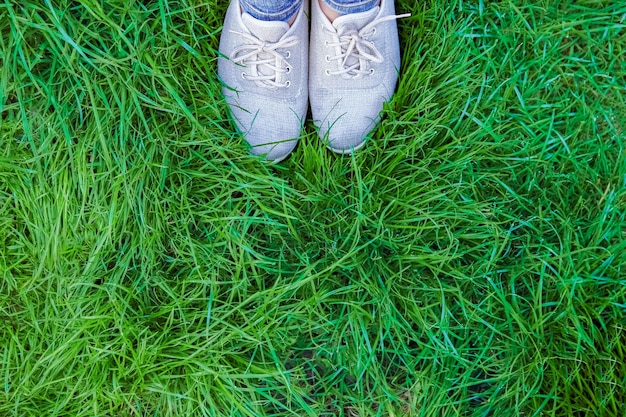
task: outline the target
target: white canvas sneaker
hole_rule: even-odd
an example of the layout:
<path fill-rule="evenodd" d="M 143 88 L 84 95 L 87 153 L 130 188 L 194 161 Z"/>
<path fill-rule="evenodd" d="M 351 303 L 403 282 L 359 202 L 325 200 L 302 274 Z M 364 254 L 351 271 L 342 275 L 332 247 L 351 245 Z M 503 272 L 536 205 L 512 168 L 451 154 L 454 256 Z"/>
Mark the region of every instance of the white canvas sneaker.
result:
<path fill-rule="evenodd" d="M 381 0 L 380 5 L 366 12 L 343 15 L 337 18 L 331 23 L 321 9 L 318 0 L 312 0 L 312 15 L 310 49 L 309 97 L 314 124 L 319 128 L 319 136 L 329 149 L 338 153 L 349 153 L 362 147 L 368 134 L 378 124 L 383 106 L 392 96 L 397 82 L 400 65 L 400 51 L 396 19 L 410 15 L 395 16 L 394 0 Z"/>
<path fill-rule="evenodd" d="M 229 106 L 237 128 L 241 132 L 248 143 L 253 154 L 262 156 L 271 161 L 278 162 L 286 158 L 295 147 L 301 132 L 306 115 L 308 99 L 308 22 L 304 7 L 298 12 L 292 25 L 281 21 L 260 21 L 243 12 L 238 0 L 232 0 L 226 14 L 219 47 L 218 74 L 224 86 L 223 93 Z"/>

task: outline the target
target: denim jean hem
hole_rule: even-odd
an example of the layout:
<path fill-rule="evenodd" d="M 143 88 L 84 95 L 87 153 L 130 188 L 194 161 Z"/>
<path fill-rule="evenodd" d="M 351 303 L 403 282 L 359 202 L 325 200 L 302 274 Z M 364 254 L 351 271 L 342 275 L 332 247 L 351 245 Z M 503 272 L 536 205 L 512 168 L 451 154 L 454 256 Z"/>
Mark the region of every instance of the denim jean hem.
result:
<path fill-rule="evenodd" d="M 354 2 L 351 4 L 346 4 L 346 1 L 336 0 L 322 0 L 327 6 L 336 12 L 340 14 L 347 14 L 364 12 L 370 10 L 379 4 L 379 0 L 365 0 Z M 316 1 L 318 0 L 311 0 Z"/>
<path fill-rule="evenodd" d="M 245 13 L 247 13 L 256 19 L 264 21 L 288 21 L 296 15 L 302 5 L 302 1 L 293 1 L 293 4 L 286 8 L 274 11 L 262 10 L 244 0 L 240 0 L 241 7 Z"/>

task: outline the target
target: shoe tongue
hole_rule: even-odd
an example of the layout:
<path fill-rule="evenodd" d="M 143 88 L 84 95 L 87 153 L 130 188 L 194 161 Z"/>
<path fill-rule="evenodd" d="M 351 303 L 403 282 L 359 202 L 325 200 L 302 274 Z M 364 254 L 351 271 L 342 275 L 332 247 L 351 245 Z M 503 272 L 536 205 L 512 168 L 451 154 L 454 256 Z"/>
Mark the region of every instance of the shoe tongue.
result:
<path fill-rule="evenodd" d="M 279 21 L 264 21 L 256 19 L 247 13 L 242 13 L 242 19 L 244 24 L 254 36 L 263 41 L 270 42 L 278 42 L 283 37 L 290 27 L 287 22 Z"/>
<path fill-rule="evenodd" d="M 358 31 L 375 19 L 378 14 L 380 10 L 379 5 L 370 10 L 364 12 L 347 14 L 339 17 L 334 20 L 333 25 L 337 30 L 340 34 L 347 30 L 352 29 Z"/>
<path fill-rule="evenodd" d="M 380 7 L 374 7 L 374 8 L 365 12 L 349 14 L 338 17 L 334 20 L 333 25 L 339 35 L 351 35 L 361 30 L 365 26 L 374 20 L 380 11 Z M 352 54 L 346 57 L 342 63 L 343 67 L 346 68 L 357 66 L 362 70 L 364 69 L 358 57 Z"/>

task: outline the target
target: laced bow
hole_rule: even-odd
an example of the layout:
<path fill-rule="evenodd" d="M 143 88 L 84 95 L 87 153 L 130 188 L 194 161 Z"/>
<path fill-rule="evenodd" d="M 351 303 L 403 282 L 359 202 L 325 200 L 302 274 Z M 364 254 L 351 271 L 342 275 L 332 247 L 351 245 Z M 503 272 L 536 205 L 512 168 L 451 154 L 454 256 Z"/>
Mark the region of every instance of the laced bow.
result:
<path fill-rule="evenodd" d="M 329 42 L 326 46 L 333 47 L 340 47 L 341 52 L 328 58 L 330 62 L 338 61 L 338 69 L 328 71 L 328 75 L 340 75 L 350 78 L 354 78 L 368 75 L 373 73 L 373 69 L 368 69 L 368 62 L 379 63 L 384 63 L 384 57 L 378 50 L 373 42 L 367 39 L 376 33 L 376 25 L 387 21 L 394 20 L 410 16 L 410 14 L 404 14 L 402 15 L 396 15 L 386 16 L 372 21 L 359 30 L 349 27 L 340 33 L 333 32 L 328 29 L 325 29 L 336 36 L 337 42 Z"/>
<path fill-rule="evenodd" d="M 250 68 L 251 74 L 242 73 L 242 75 L 245 79 L 255 81 L 259 86 L 273 88 L 284 88 L 290 85 L 289 81 L 283 82 L 281 75 L 289 73 L 292 69 L 287 60 L 290 56 L 290 52 L 284 55 L 278 50 L 292 47 L 298 44 L 298 38 L 294 36 L 285 37 L 276 42 L 269 42 L 263 41 L 250 34 L 238 32 L 233 32 L 248 40 L 250 42 L 234 49 L 230 59 L 235 63 Z"/>

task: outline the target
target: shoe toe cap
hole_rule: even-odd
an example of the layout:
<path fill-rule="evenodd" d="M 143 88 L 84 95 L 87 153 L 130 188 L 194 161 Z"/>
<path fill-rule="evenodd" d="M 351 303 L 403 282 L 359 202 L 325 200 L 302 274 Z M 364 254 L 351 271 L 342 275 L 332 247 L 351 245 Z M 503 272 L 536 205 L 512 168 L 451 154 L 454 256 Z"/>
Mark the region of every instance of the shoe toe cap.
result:
<path fill-rule="evenodd" d="M 355 117 L 350 120 L 358 123 L 350 123 L 352 122 L 342 123 L 338 122 L 325 128 L 320 127 L 320 137 L 329 149 L 337 153 L 348 154 L 359 149 L 365 145 L 367 136 L 376 125 L 376 121 L 369 118 L 362 118 Z"/>
<path fill-rule="evenodd" d="M 263 157 L 267 160 L 276 163 L 281 161 L 288 157 L 291 152 L 293 151 L 297 144 L 297 139 L 291 139 L 277 140 L 271 139 L 266 136 L 262 138 L 252 137 L 246 136 L 246 140 L 250 147 L 250 152 L 254 155 Z"/>
<path fill-rule="evenodd" d="M 342 106 L 339 101 L 322 106 L 331 109 L 321 120 L 316 120 L 315 123 L 319 129 L 319 135 L 328 148 L 337 153 L 350 153 L 364 146 L 367 136 L 376 126 L 380 119 L 380 112 L 383 110 L 384 96 L 363 105 Z"/>
<path fill-rule="evenodd" d="M 239 102 L 230 100 L 232 114 L 237 128 L 242 134 L 249 147 L 252 154 L 262 156 L 271 161 L 278 162 L 286 158 L 296 146 L 302 129 L 304 114 L 304 110 L 295 108 L 288 103 L 254 104 L 258 109 L 253 112 L 243 109 Z M 252 100 L 241 100 L 241 102 L 253 103 Z"/>

